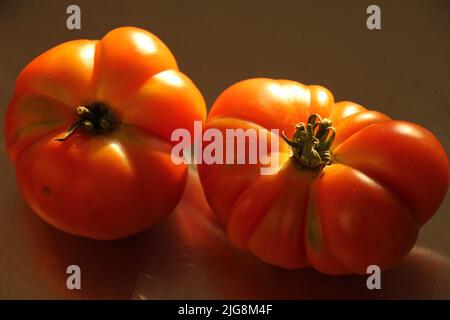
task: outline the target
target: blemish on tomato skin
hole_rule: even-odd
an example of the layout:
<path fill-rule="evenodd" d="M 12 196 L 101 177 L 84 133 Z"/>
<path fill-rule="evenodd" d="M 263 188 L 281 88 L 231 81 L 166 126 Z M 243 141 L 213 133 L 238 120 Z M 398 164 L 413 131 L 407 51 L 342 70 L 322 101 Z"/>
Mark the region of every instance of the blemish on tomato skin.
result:
<path fill-rule="evenodd" d="M 45 186 L 42 188 L 42 192 L 46 195 L 49 196 L 50 194 L 50 190 L 49 186 Z"/>

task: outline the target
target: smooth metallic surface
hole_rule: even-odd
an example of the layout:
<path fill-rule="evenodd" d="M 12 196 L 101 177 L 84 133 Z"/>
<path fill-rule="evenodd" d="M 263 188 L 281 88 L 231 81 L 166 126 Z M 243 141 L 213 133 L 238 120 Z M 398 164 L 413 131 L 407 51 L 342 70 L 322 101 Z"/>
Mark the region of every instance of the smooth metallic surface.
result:
<path fill-rule="evenodd" d="M 450 29 L 448 17 L 449 1 L 376 1 L 382 11 L 382 30 L 370 31 L 366 29 L 366 1 L 271 1 L 264 4 L 259 1 L 159 1 L 111 1 L 105 2 L 77 1 L 82 13 L 82 30 L 72 31 L 66 29 L 66 6 L 64 2 L 19 1 L 0 0 L 0 115 L 2 119 L 19 71 L 35 56 L 58 43 L 77 38 L 98 38 L 114 27 L 128 25 L 143 27 L 155 33 L 172 49 L 182 69 L 199 86 L 209 106 L 223 89 L 239 80 L 256 76 L 294 79 L 306 84 L 319 83 L 334 92 L 336 100 L 351 100 L 388 114 L 394 118 L 415 122 L 433 131 L 449 153 L 449 97 L 449 83 Z M 133 299 L 346 298 L 450 298 L 450 195 L 446 197 L 438 212 L 421 231 L 417 246 L 401 264 L 382 274 L 382 289 L 369 291 L 366 286 L 366 277 L 358 276 L 335 277 L 322 275 L 311 269 L 288 271 L 267 265 L 231 246 L 206 203 L 195 171 L 191 170 L 187 190 L 177 209 L 161 224 L 135 237 L 116 241 L 93 241 L 64 234 L 47 225 L 33 214 L 21 198 L 15 181 L 13 168 L 7 158 L 1 131 L 0 139 L 0 298 L 39 299 L 81 299 L 116 298 Z M 68 290 L 66 286 L 66 267 L 72 264 L 80 265 L 82 272 L 82 290 Z"/>

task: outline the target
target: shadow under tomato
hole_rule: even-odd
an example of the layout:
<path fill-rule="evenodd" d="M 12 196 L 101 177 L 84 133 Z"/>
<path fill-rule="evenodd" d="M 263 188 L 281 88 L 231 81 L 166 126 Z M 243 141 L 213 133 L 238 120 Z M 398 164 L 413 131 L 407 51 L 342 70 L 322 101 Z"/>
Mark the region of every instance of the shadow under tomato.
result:
<path fill-rule="evenodd" d="M 84 299 L 140 299 L 144 297 L 138 293 L 144 283 L 147 291 L 145 298 L 172 298 L 174 293 L 179 291 L 187 273 L 182 271 L 185 267 L 190 269 L 193 264 L 190 260 L 200 248 L 194 248 L 184 240 L 187 235 L 193 236 L 202 234 L 189 218 L 180 221 L 179 217 L 184 217 L 191 208 L 193 215 L 204 217 L 212 214 L 203 196 L 196 172 L 190 170 L 188 185 L 183 199 L 171 215 L 159 224 L 142 233 L 128 238 L 111 241 L 99 241 L 73 236 L 62 232 L 50 226 L 37 217 L 17 195 L 16 206 L 13 211 L 20 216 L 24 242 L 23 247 L 31 262 L 29 268 L 34 269 L 40 283 L 44 283 L 48 293 L 45 297 Z M 81 269 L 81 290 L 68 290 L 66 284 L 67 277 L 66 270 L 69 265 L 78 265 Z M 215 226 L 211 231 L 220 232 Z M 33 284 L 40 289 L 40 284 Z M 42 297 L 37 294 L 34 298 Z"/>
<path fill-rule="evenodd" d="M 131 296 L 143 251 L 142 243 L 138 236 L 116 241 L 96 241 L 73 236 L 59 231 L 48 225 L 30 213 L 26 218 L 25 233 L 27 240 L 27 248 L 31 257 L 33 267 L 37 269 L 37 273 L 40 278 L 47 285 L 51 296 L 62 298 L 89 299 L 126 299 Z M 81 290 L 68 290 L 66 283 L 67 277 L 66 270 L 69 265 L 78 265 L 81 270 Z"/>
<path fill-rule="evenodd" d="M 171 259 L 166 259 L 174 276 L 164 280 L 164 286 L 158 286 L 158 293 L 153 290 L 152 283 L 160 284 L 161 276 L 154 273 L 140 279 L 134 295 L 141 298 L 196 299 L 369 299 L 442 298 L 449 297 L 450 279 L 450 260 L 429 250 L 417 247 L 396 267 L 382 273 L 382 290 L 368 290 L 366 284 L 367 276 L 353 275 L 340 277 L 323 275 L 310 268 L 298 270 L 286 270 L 262 263 L 249 254 L 239 250 L 230 244 L 206 202 L 196 172 L 191 170 L 186 191 L 180 204 L 167 221 L 167 232 L 171 240 Z"/>
<path fill-rule="evenodd" d="M 450 298 L 450 260 L 426 249 L 416 248 L 396 267 L 382 273 L 382 290 L 368 290 L 366 286 L 367 277 L 354 275 L 341 277 L 323 275 L 310 268 L 298 270 L 285 270 L 262 263 L 249 254 L 241 251 L 231 245 L 215 218 L 204 197 L 196 171 L 190 168 L 186 190 L 181 201 L 173 213 L 160 224 L 141 234 L 125 239 L 113 241 L 96 241 L 64 234 L 49 226 L 29 212 L 24 215 L 24 232 L 33 263 L 41 278 L 58 297 L 85 299 L 179 299 L 316 299 L 427 298 Z M 67 290 L 66 285 L 66 267 L 72 264 L 80 265 L 82 272 L 82 290 Z"/>

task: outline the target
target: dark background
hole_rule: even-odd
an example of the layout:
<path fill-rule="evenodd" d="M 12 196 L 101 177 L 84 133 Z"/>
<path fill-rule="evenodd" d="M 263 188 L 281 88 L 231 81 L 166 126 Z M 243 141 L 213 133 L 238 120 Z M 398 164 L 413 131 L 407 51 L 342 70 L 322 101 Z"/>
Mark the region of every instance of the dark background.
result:
<path fill-rule="evenodd" d="M 320 84 L 330 89 L 337 100 L 350 100 L 383 112 L 394 118 L 412 121 L 428 128 L 439 138 L 449 154 L 450 22 L 450 0 L 420 1 L 278 1 L 197 1 L 22 1 L 0 0 L 0 115 L 2 119 L 13 90 L 14 82 L 22 68 L 40 53 L 64 41 L 80 38 L 98 39 L 115 27 L 129 25 L 145 28 L 160 37 L 172 50 L 182 70 L 196 83 L 210 106 L 219 93 L 235 82 L 249 77 L 267 77 L 291 79 L 307 84 Z M 175 298 L 328 297 L 328 292 L 335 292 L 337 297 L 449 297 L 450 253 L 450 200 L 447 196 L 437 214 L 422 230 L 418 244 L 431 250 L 407 258 L 406 266 L 387 273 L 392 281 L 391 288 L 381 293 L 369 294 L 362 279 L 353 277 L 339 279 L 321 276 L 310 270 L 293 273 L 265 266 L 246 256 L 249 271 L 259 267 L 261 277 L 272 277 L 273 286 L 264 286 L 247 278 L 231 277 L 226 290 L 203 284 L 218 280 L 199 265 L 198 256 L 191 261 L 183 243 L 166 244 L 160 237 L 172 237 L 174 218 L 144 235 L 144 239 L 99 244 L 61 234 L 38 220 L 20 199 L 14 179 L 13 170 L 6 157 L 2 131 L 0 153 L 0 298 L 99 297 Z M 44 277 L 40 272 L 62 260 L 61 265 L 77 259 L 84 261 L 99 259 L 93 269 L 107 274 L 81 293 L 68 293 L 62 289 L 65 282 Z M 66 25 L 66 7 L 74 3 L 81 7 L 81 30 L 67 30 Z M 381 7 L 382 30 L 366 29 L 366 9 L 372 3 Z M 303 291 L 290 284 L 301 281 L 297 277 L 320 283 L 324 290 Z M 155 251 L 171 251 L 173 256 L 159 256 L 168 267 L 157 267 L 149 261 Z M 129 262 L 108 272 L 100 269 L 127 258 Z M 258 290 L 232 291 L 248 280 L 246 287 L 254 286 Z M 30 246 L 29 233 L 36 235 L 32 242 L 47 244 L 40 247 Z M 188 274 L 183 281 L 172 276 L 178 272 Z M 67 252 L 84 250 L 89 253 L 74 256 Z M 151 251 L 150 258 L 141 259 L 142 251 Z M 237 273 L 245 269 L 237 257 Z M 277 282 L 292 289 L 283 292 L 283 288 L 277 288 Z M 419 278 L 417 286 L 404 285 Z M 116 286 L 110 277 L 120 279 L 121 284 Z M 37 254 L 41 259 L 30 259 L 30 252 Z M 55 242 L 59 243 L 56 251 L 46 246 L 53 247 Z M 407 161 L 407 155 L 399 155 L 400 160 Z M 180 255 L 189 261 L 180 264 Z M 198 189 L 198 201 L 204 201 Z M 438 265 L 436 270 L 429 266 L 434 263 Z"/>

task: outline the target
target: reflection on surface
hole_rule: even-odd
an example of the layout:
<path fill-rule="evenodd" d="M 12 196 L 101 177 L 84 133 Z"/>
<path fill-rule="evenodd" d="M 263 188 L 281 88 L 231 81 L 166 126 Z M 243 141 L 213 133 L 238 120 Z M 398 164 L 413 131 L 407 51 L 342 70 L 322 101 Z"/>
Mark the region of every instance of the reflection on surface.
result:
<path fill-rule="evenodd" d="M 67 235 L 50 227 L 30 212 L 16 193 L 13 207 L 19 217 L 16 224 L 19 244 L 13 245 L 23 250 L 23 254 L 9 256 L 19 266 L 15 272 L 15 278 L 25 278 L 27 293 L 16 292 L 14 297 L 48 298 L 72 298 L 95 299 L 99 298 L 168 299 L 240 299 L 257 298 L 261 299 L 336 298 L 450 298 L 447 288 L 450 286 L 450 259 L 421 248 L 415 248 L 400 265 L 382 274 L 382 290 L 370 291 L 366 288 L 366 277 L 358 276 L 335 277 L 322 275 L 311 269 L 285 270 L 267 265 L 231 246 L 216 221 L 203 196 L 196 172 L 191 169 L 187 189 L 179 206 L 164 222 L 148 231 L 127 239 L 114 241 L 95 241 Z M 66 267 L 72 264 L 80 265 L 82 272 L 82 291 L 66 290 Z M 0 286 L 2 297 L 9 297 L 6 289 Z M 17 285 L 18 281 L 12 282 L 10 286 Z"/>

